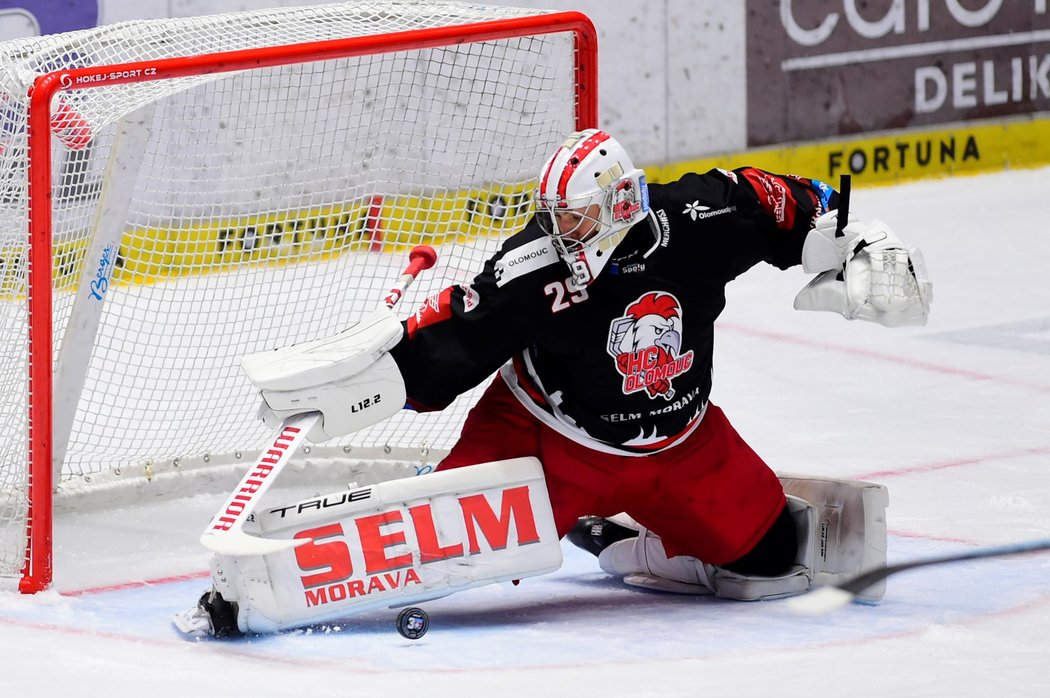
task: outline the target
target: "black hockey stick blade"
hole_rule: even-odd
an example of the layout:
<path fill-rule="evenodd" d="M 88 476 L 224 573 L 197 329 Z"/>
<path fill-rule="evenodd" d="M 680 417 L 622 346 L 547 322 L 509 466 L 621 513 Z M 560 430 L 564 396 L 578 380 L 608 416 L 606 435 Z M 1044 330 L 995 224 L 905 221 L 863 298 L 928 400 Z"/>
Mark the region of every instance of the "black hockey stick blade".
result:
<path fill-rule="evenodd" d="M 961 553 L 920 559 L 876 568 L 858 575 L 837 585 L 822 587 L 806 594 L 789 600 L 786 605 L 793 611 L 800 614 L 816 615 L 830 612 L 848 604 L 862 591 L 896 573 L 917 568 L 976 559 L 1017 555 L 1050 550 L 1050 539 L 1039 539 L 1025 542 L 980 548 Z"/>

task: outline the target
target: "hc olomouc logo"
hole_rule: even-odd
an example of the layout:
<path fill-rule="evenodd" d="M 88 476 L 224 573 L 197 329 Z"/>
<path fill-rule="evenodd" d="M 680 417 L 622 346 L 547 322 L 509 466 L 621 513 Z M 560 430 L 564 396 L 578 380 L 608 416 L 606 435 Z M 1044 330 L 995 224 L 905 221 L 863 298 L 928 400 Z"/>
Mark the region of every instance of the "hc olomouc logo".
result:
<path fill-rule="evenodd" d="M 608 352 L 615 360 L 616 369 L 623 377 L 623 393 L 628 394 L 645 390 L 651 400 L 661 397 L 669 401 L 674 397 L 673 379 L 689 370 L 693 363 L 694 353 L 691 349 L 682 355 L 682 311 L 680 303 L 673 294 L 657 291 L 647 293 L 626 307 L 624 316 L 613 320 L 610 327 Z"/>

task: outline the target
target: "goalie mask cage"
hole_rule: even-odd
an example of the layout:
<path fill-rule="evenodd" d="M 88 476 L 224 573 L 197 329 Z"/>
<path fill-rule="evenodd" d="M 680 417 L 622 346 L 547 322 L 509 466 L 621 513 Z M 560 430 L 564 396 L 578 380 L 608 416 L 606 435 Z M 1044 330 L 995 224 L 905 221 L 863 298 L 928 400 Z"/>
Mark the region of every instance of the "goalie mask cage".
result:
<path fill-rule="evenodd" d="M 138 22 L 0 43 L 0 332 L 4 348 L 0 372 L 0 573 L 31 593 L 51 584 L 51 510 L 128 491 L 139 497 L 180 490 L 191 492 L 215 473 L 252 460 L 269 432 L 256 417 L 257 397 L 239 367 L 239 356 L 339 332 L 374 308 L 397 277 L 411 247 L 424 242 L 439 248 L 439 263 L 406 294 L 402 316 L 443 287 L 469 281 L 504 238 L 529 220 L 534 179 L 552 148 L 570 131 L 596 124 L 596 34 L 582 14 L 441 2 L 364 2 Z M 380 457 L 430 462 L 455 440 L 473 394 L 437 415 L 404 414 L 339 442 L 313 446 L 311 459 Z"/>

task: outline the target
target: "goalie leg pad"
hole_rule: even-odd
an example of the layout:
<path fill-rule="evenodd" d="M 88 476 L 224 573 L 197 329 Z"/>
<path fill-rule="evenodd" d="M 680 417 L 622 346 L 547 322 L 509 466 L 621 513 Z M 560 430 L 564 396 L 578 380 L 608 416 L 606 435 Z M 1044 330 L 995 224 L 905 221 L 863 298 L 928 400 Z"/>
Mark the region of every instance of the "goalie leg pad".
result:
<path fill-rule="evenodd" d="M 224 599 L 237 604 L 240 631 L 262 633 L 324 622 L 379 608 L 415 604 L 474 587 L 547 573 L 561 567 L 561 549 L 539 461 L 534 458 L 518 458 L 428 474 L 336 493 L 270 509 L 256 516 L 257 536 L 304 541 L 299 547 L 264 556 L 215 556 L 212 563 L 213 583 Z"/>
<path fill-rule="evenodd" d="M 806 539 L 806 547 L 800 550 L 800 562 L 808 567 L 814 586 L 837 584 L 867 570 L 885 564 L 887 548 L 886 510 L 888 506 L 888 491 L 885 486 L 863 481 L 840 480 L 805 476 L 779 475 L 786 493 L 808 503 L 813 509 L 813 527 Z M 885 593 L 884 581 L 857 595 L 858 601 L 877 602 Z"/>
<path fill-rule="evenodd" d="M 783 575 L 772 577 L 739 574 L 688 556 L 668 557 L 659 536 L 639 526 L 639 537 L 615 542 L 600 553 L 599 562 L 603 570 L 623 578 L 626 584 L 654 590 L 692 594 L 706 594 L 736 600 L 776 599 L 804 593 L 812 587 L 837 583 L 884 563 L 886 558 L 886 533 L 885 512 L 888 502 L 886 487 L 872 483 L 797 476 L 780 476 L 787 496 L 789 510 L 795 522 L 799 541 L 799 551 L 794 567 Z M 857 597 L 861 601 L 876 602 L 884 595 L 885 585 L 876 585 Z"/>
<path fill-rule="evenodd" d="M 612 544 L 599 555 L 599 563 L 604 571 L 622 577 L 626 584 L 646 589 L 684 594 L 709 595 L 736 600 L 774 599 L 803 593 L 811 587 L 808 569 L 798 562 L 785 574 L 771 577 L 740 574 L 702 561 L 690 556 L 667 556 L 660 537 L 641 526 L 639 536 Z M 798 530 L 800 551 L 807 548 L 805 538 L 812 529 L 813 508 L 803 501 L 788 495 L 788 507 Z"/>

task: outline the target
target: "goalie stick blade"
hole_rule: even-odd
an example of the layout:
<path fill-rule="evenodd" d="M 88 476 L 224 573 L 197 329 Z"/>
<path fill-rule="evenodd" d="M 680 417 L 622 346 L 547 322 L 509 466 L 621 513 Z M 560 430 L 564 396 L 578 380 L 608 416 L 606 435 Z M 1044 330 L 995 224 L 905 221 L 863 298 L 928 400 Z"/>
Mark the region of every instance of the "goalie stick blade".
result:
<path fill-rule="evenodd" d="M 830 612 L 842 607 L 854 600 L 857 595 L 866 589 L 896 573 L 917 568 L 984 558 L 1013 556 L 1050 550 L 1050 539 L 1038 539 L 1020 543 L 986 547 L 959 553 L 915 560 L 881 567 L 865 572 L 837 585 L 819 588 L 804 595 L 791 599 L 787 603 L 788 609 L 801 614 L 817 614 Z"/>
<path fill-rule="evenodd" d="M 258 555 L 266 555 L 283 551 L 311 542 L 313 539 L 305 538 L 292 540 L 282 539 L 267 539 L 247 534 L 239 529 L 232 529 L 220 535 L 210 532 L 201 535 L 200 542 L 204 547 L 218 554 L 233 556 Z"/>
<path fill-rule="evenodd" d="M 833 586 L 819 588 L 803 595 L 791 598 L 786 601 L 787 608 L 798 615 L 821 615 L 832 612 L 849 604 L 855 598 L 854 594 Z"/>

